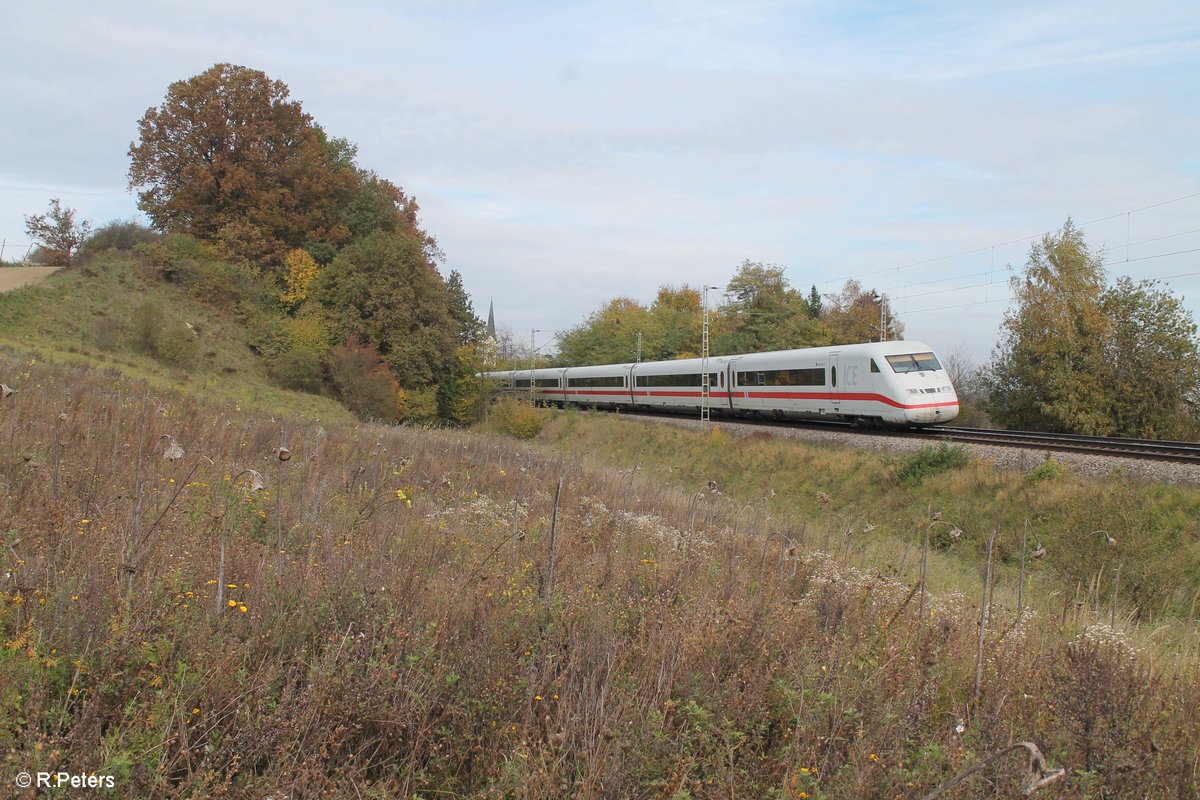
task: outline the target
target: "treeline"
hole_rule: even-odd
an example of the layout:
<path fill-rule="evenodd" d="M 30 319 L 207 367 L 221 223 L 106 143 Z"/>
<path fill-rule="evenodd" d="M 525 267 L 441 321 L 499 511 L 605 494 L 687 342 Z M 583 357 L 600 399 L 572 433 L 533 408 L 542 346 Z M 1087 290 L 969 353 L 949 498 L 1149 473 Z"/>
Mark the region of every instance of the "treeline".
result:
<path fill-rule="evenodd" d="M 727 282 L 720 298 L 710 310 L 710 354 L 718 355 L 881 340 L 881 315 L 889 338 L 901 337 L 904 326 L 886 310 L 886 296 L 863 288 L 856 280 L 847 281 L 839 293 L 821 296 L 814 285 L 807 294 L 791 286 L 781 266 L 745 261 Z M 701 290 L 687 285 L 660 288 L 654 302 L 647 306 L 627 297 L 617 298 L 559 337 L 560 352 L 555 362 L 567 366 L 635 361 L 640 349 L 641 360 L 667 360 L 699 356 L 701 347 L 702 303 Z"/>
<path fill-rule="evenodd" d="M 138 123 L 139 140 L 130 145 L 129 185 L 161 238 L 136 244 L 163 280 L 211 283 L 205 299 L 240 315 L 248 325 L 251 346 L 269 362 L 271 372 L 284 387 L 335 394 L 363 418 L 393 421 L 408 419 L 464 423 L 473 418 L 479 399 L 472 380 L 482 326 L 456 272 L 443 277 L 437 266 L 445 259 L 434 237 L 420 226 L 417 202 L 394 183 L 357 163 L 357 147 L 346 139 L 329 136 L 289 95 L 288 86 L 255 69 L 221 63 L 199 75 L 172 84 L 160 106 L 149 109 Z M 71 247 L 58 256 L 70 261 Z"/>

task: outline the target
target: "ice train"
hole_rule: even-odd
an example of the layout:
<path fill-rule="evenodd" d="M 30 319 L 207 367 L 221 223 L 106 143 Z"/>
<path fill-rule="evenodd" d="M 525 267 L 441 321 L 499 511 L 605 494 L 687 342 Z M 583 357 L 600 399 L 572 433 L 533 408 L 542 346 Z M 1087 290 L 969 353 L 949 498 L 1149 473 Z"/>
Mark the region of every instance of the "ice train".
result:
<path fill-rule="evenodd" d="M 914 341 L 893 341 L 709 357 L 708 362 L 708 405 L 712 416 L 842 420 L 862 425 L 898 427 L 928 426 L 950 421 L 959 413 L 959 402 L 950 378 L 929 346 Z M 495 381 L 505 391 L 529 395 L 540 404 L 573 404 L 613 409 L 651 409 L 699 413 L 705 394 L 702 358 L 680 360 L 487 372 L 480 376 Z"/>

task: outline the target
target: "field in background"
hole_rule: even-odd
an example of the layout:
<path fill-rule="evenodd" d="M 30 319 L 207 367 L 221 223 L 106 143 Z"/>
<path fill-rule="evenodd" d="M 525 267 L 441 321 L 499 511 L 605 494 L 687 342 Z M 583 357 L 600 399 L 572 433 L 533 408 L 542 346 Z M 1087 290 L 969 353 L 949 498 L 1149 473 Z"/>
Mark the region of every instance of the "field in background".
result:
<path fill-rule="evenodd" d="M 0 269 L 0 293 L 27 286 L 34 285 L 60 269 L 59 267 L 39 267 L 5 266 Z"/>
<path fill-rule="evenodd" d="M 1057 797 L 1194 797 L 1200 751 L 1200 692 L 1195 631 L 1175 574 L 1135 575 L 1138 550 L 1072 550 L 1067 517 L 1037 519 L 1049 555 L 1035 566 L 1017 615 L 1010 524 L 992 565 L 1000 572 L 982 637 L 979 624 L 985 561 L 979 542 L 989 510 L 1025 503 L 1019 514 L 1070 508 L 1087 528 L 1092 501 L 1119 484 L 1091 488 L 1067 474 L 1009 475 L 952 459 L 892 462 L 878 455 L 682 431 L 580 412 L 550 414 L 530 445 L 491 433 L 440 432 L 315 421 L 147 386 L 104 370 L 47 364 L 36 356 L 0 351 L 0 380 L 20 391 L 0 403 L 0 744 L 6 772 L 70 769 L 117 776 L 113 797 L 384 797 L 917 798 L 1015 741 L 1030 740 L 1068 774 L 1047 791 Z M 1194 493 L 1140 486 L 1147 512 L 1184 553 L 1194 549 Z M 1025 760 L 1014 755 L 989 766 L 951 793 L 958 798 L 1020 797 Z M 1057 577 L 1070 560 L 1102 567 L 1083 591 Z M 914 579 L 923 556 L 939 590 L 924 592 Z M 1137 589 L 1118 588 L 1109 576 L 1118 568 Z"/>

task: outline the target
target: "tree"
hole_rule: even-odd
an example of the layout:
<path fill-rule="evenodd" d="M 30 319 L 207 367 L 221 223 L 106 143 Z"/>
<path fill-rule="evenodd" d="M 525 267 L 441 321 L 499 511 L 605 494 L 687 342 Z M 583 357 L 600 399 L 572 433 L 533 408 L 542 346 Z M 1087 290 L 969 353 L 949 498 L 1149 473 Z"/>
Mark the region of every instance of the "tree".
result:
<path fill-rule="evenodd" d="M 46 214 L 25 217 L 26 234 L 40 244 L 40 254 L 45 263 L 52 266 L 69 266 L 80 245 L 90 236 L 91 224 L 87 221 L 75 224 L 75 209 L 63 208 L 59 198 L 53 198 Z"/>
<path fill-rule="evenodd" d="M 319 268 L 316 262 L 306 250 L 297 248 L 289 252 L 284 265 L 286 290 L 280 296 L 280 300 L 289 311 L 294 312 L 307 299 L 311 286 L 319 272 Z"/>
<path fill-rule="evenodd" d="M 1104 436 L 1114 431 L 1110 385 L 1106 386 L 1105 344 L 1113 327 L 1104 307 L 1105 272 L 1101 258 L 1091 253 L 1079 230 L 1069 218 L 1060 232 L 1046 235 L 1031 247 L 1025 271 L 1010 281 L 1017 305 L 1005 314 L 1000 341 L 989 368 L 989 410 L 993 418 L 1007 427 L 1056 432 L 1071 432 Z"/>
<path fill-rule="evenodd" d="M 448 310 L 455 329 L 455 337 L 460 345 L 474 345 L 481 339 L 484 329 L 484 323 L 476 316 L 469 296 L 466 292 L 462 282 L 461 274 L 456 270 L 452 270 L 446 280 L 446 289 L 449 306 Z"/>
<path fill-rule="evenodd" d="M 441 277 L 426 257 L 419 239 L 407 234 L 378 232 L 345 247 L 331 263 L 318 274 L 313 293 L 328 310 L 341 338 L 354 334 L 376 347 L 405 390 L 430 386 L 438 381 L 451 370 L 459 330 L 450 312 L 446 287 Z"/>
<path fill-rule="evenodd" d="M 487 396 L 483 382 L 475 376 L 484 369 L 483 364 L 475 347 L 468 345 L 457 348 L 455 352 L 455 364 L 448 378 L 438 386 L 437 393 L 438 417 L 448 424 L 459 427 L 468 425 L 480 419 L 486 406 Z"/>
<path fill-rule="evenodd" d="M 1109 334 L 1104 344 L 1102 355 L 1107 377 L 1098 382 L 1109 388 L 1114 435 L 1143 438 L 1191 439 L 1197 435 L 1200 419 L 1200 349 L 1195 322 L 1180 300 L 1152 281 L 1135 282 L 1123 276 L 1101 294 L 1100 307 L 1110 321 Z"/>
<path fill-rule="evenodd" d="M 343 242 L 351 234 L 340 218 L 340 209 L 356 184 L 354 171 L 336 167 L 327 148 L 328 140 L 317 130 L 299 102 L 290 101 L 288 86 L 255 69 L 220 63 L 197 76 L 172 84 L 161 107 L 149 109 L 138 123 L 139 141 L 130 146 L 129 186 L 138 191 L 139 206 L 161 231 L 186 233 L 221 244 L 227 256 L 273 266 L 280 264 L 287 252 L 309 241 Z"/>
<path fill-rule="evenodd" d="M 720 308 L 720 318 L 712 349 L 714 353 L 742 353 L 789 349 L 829 344 L 829 330 L 822 322 L 811 317 L 809 304 L 801 294 L 791 287 L 784 274 L 784 268 L 776 265 L 767 265 L 746 260 L 725 286 L 726 303 Z"/>
<path fill-rule="evenodd" d="M 695 357 L 700 353 L 702 314 L 700 291 L 685 285 L 677 289 L 672 287 L 660 287 L 655 300 L 649 310 L 649 325 L 643 333 L 642 360 L 647 361 Z"/>
<path fill-rule="evenodd" d="M 858 281 L 851 279 L 845 283 L 840 293 L 826 296 L 828 303 L 821 307 L 822 316 L 832 331 L 832 343 L 837 344 L 876 342 L 881 340 L 881 313 L 887 297 L 873 290 L 864 290 Z M 904 326 L 891 312 L 890 307 L 886 313 L 887 339 L 902 339 Z"/>
<path fill-rule="evenodd" d="M 608 364 L 633 362 L 636 356 L 638 332 L 644 333 L 651 328 L 652 321 L 649 310 L 631 298 L 619 296 L 589 316 L 587 320 L 559 337 L 559 354 L 555 363 L 566 365 Z"/>

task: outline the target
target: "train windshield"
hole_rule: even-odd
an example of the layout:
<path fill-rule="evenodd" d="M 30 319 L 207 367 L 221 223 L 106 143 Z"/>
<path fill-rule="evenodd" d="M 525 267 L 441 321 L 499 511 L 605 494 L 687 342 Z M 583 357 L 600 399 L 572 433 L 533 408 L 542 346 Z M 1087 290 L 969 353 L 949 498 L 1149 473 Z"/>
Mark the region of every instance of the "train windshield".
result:
<path fill-rule="evenodd" d="M 905 373 L 919 371 L 929 371 L 941 369 L 941 365 L 932 352 L 886 356 L 887 361 L 896 373 Z"/>

